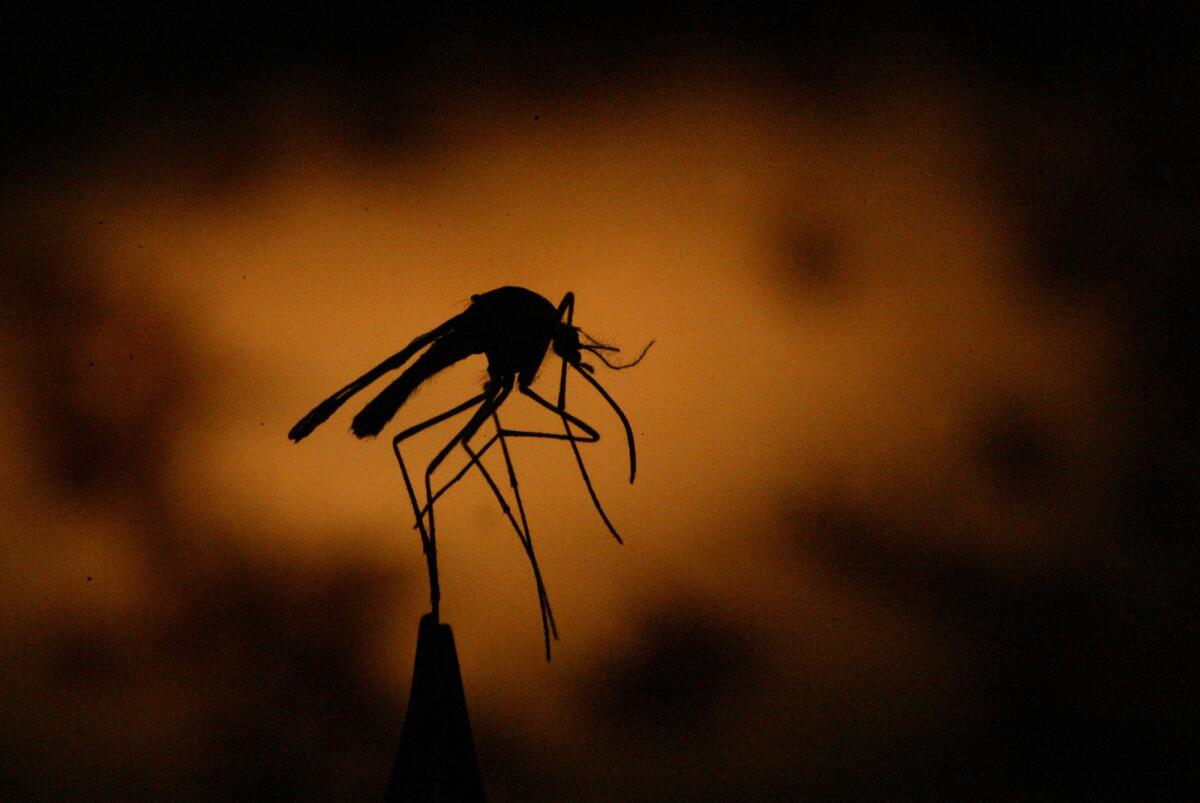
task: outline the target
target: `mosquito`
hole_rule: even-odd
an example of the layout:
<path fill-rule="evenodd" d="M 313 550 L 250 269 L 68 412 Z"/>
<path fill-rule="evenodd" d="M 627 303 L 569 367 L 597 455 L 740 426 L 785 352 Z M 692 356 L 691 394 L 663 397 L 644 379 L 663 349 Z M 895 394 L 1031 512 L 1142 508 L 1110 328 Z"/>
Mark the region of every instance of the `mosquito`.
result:
<path fill-rule="evenodd" d="M 566 441 L 570 445 L 584 483 L 601 520 L 619 544 L 623 541 L 601 505 L 583 460 L 578 444 L 599 441 L 600 431 L 566 410 L 566 382 L 568 366 L 585 379 L 615 411 L 624 428 L 629 452 L 630 484 L 636 475 L 636 450 L 631 424 L 619 405 L 594 377 L 594 367 L 583 361 L 584 351 L 593 355 L 610 368 L 620 370 L 639 364 L 655 341 L 650 341 L 634 361 L 621 365 L 609 361 L 603 352 L 618 352 L 617 348 L 598 341 L 573 324 L 574 294 L 568 291 L 557 308 L 546 298 L 528 289 L 508 286 L 472 296 L 469 308 L 439 326 L 415 338 L 410 344 L 327 398 L 302 418 L 287 434 L 294 443 L 304 439 L 354 395 L 390 371 L 398 369 L 424 349 L 423 353 L 352 418 L 350 430 L 358 439 L 377 436 L 419 386 L 439 372 L 471 355 L 484 354 L 488 361 L 487 378 L 480 393 L 395 435 L 392 443 L 419 532 L 428 569 L 432 615 L 437 622 L 441 594 L 438 581 L 434 503 L 474 467 L 480 472 L 516 533 L 530 562 L 539 598 L 547 661 L 550 657 L 550 638 L 559 636 L 535 554 L 508 442 L 515 438 L 536 438 Z M 435 455 L 424 470 L 424 505 L 420 503 L 401 451 L 402 442 L 439 423 L 473 409 L 470 419 Z M 507 429 L 501 425 L 498 411 L 514 389 L 561 419 L 564 433 Z M 531 387 L 550 348 L 561 360 L 557 404 L 551 403 Z M 516 517 L 481 457 L 499 442 L 517 510 Z M 457 445 L 468 455 L 468 463 L 434 492 L 433 474 Z M 470 440 L 490 418 L 496 431 L 479 449 L 472 448 Z"/>

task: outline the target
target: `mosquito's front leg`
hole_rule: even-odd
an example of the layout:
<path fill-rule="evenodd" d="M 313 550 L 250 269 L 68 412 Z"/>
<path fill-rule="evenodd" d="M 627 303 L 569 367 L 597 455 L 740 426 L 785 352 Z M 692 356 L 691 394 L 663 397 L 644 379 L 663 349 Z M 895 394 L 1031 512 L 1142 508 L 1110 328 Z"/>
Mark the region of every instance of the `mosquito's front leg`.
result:
<path fill-rule="evenodd" d="M 520 391 L 540 405 L 555 413 L 562 421 L 566 435 L 556 436 L 569 442 L 584 482 L 594 506 L 609 532 L 620 543 L 624 542 L 604 510 L 588 474 L 578 446 L 578 442 L 597 442 L 600 437 L 599 432 L 585 422 L 565 410 L 565 372 L 567 361 L 563 359 L 563 374 L 560 382 L 559 405 L 553 405 L 529 387 L 521 386 Z M 588 438 L 578 438 L 571 430 L 572 422 L 588 435 Z M 544 438 L 550 435 L 539 435 Z"/>

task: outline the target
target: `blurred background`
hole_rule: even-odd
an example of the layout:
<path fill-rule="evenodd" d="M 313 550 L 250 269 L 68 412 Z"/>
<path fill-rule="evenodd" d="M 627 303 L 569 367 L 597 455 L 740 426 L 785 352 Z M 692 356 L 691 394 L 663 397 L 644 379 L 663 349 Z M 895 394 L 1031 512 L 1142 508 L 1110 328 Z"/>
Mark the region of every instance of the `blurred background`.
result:
<path fill-rule="evenodd" d="M 585 384 L 571 385 L 570 406 L 605 434 L 584 456 L 624 545 L 607 535 L 562 444 L 520 441 L 513 452 L 561 639 L 546 664 L 532 577 L 514 536 L 479 478 L 466 479 L 438 507 L 444 619 L 454 625 L 485 783 L 493 800 L 1024 799 L 1170 798 L 1197 779 L 1176 735 L 1196 722 L 1192 657 L 1197 474 L 1189 272 L 1193 266 L 1197 12 L 1174 18 L 1104 12 L 755 9 L 402 10 L 399 6 L 280 12 L 189 2 L 167 10 L 37 4 L 0 16 L 3 99 L 0 235 L 0 798 L 23 799 L 373 799 L 382 793 L 401 729 L 419 616 L 428 606 L 424 565 L 388 437 L 359 443 L 346 432 L 355 403 L 297 447 L 284 434 L 316 402 L 491 288 L 513 283 L 557 301 L 574 290 L 577 324 L 630 353 L 657 339 L 641 366 L 596 374 L 629 415 L 638 439 L 639 475 L 630 486 L 620 422 Z M 486 364 L 479 356 L 422 387 L 388 432 L 476 393 Z M 505 407 L 511 425 L 558 428 L 525 399 Z M 427 460 L 451 431 L 436 428 L 412 444 L 413 461 Z"/>

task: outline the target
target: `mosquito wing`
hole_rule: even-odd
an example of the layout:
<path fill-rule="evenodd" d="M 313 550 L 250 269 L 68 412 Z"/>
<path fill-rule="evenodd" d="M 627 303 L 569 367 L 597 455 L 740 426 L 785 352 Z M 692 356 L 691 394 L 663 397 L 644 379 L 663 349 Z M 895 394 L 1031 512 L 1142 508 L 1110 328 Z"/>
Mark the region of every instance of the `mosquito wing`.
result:
<path fill-rule="evenodd" d="M 391 356 L 363 375 L 339 390 L 308 413 L 289 431 L 288 438 L 294 442 L 299 442 L 325 421 L 351 397 L 386 373 L 400 367 L 424 347 L 436 341 L 453 328 L 458 315 L 440 326 L 417 337 L 402 350 Z"/>
<path fill-rule="evenodd" d="M 420 384 L 442 370 L 478 351 L 469 338 L 463 337 L 461 332 L 451 332 L 446 336 L 440 338 L 410 366 L 406 369 L 365 406 L 352 420 L 351 431 L 358 438 L 372 437 L 378 434 Z"/>

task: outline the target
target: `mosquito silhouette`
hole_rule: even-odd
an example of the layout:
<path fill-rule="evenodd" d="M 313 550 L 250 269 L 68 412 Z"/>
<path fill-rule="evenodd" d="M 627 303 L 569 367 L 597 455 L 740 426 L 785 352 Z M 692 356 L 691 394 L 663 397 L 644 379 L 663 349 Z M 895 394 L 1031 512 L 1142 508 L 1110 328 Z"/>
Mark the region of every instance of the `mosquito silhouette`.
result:
<path fill-rule="evenodd" d="M 480 472 L 521 542 L 534 574 L 541 611 L 547 661 L 550 656 L 550 639 L 559 637 L 538 564 L 507 441 L 514 438 L 535 438 L 568 441 L 585 485 L 601 520 L 619 544 L 623 541 L 602 507 L 584 463 L 578 444 L 599 441 L 599 431 L 566 410 L 566 379 L 569 366 L 595 388 L 616 413 L 624 428 L 628 446 L 631 484 L 636 475 L 636 451 L 631 424 L 618 404 L 593 376 L 594 368 L 582 359 L 584 352 L 592 354 L 611 369 L 626 369 L 638 364 L 655 341 L 650 341 L 635 360 L 620 366 L 609 361 L 603 353 L 620 351 L 616 347 L 599 342 L 573 324 L 574 294 L 568 291 L 557 308 L 543 296 L 524 288 L 508 286 L 472 296 L 467 310 L 414 339 L 410 344 L 316 406 L 291 429 L 287 437 L 298 443 L 354 395 L 384 375 L 399 368 L 424 348 L 424 353 L 366 405 L 352 420 L 351 431 L 358 439 L 377 436 L 421 383 L 470 355 L 485 354 L 488 376 L 481 392 L 463 402 L 397 434 L 392 442 L 413 511 L 427 564 L 433 619 L 437 622 L 440 598 L 438 579 L 434 503 L 474 467 Z M 411 436 L 473 408 L 471 418 L 436 454 L 424 471 L 425 504 L 420 503 L 399 446 Z M 505 429 L 497 412 L 516 386 L 518 391 L 560 418 L 565 432 L 557 433 Z M 551 403 L 531 387 L 550 347 L 561 360 L 557 405 Z M 480 457 L 499 442 L 517 509 L 516 516 Z M 470 460 L 434 493 L 432 475 L 456 446 L 461 446 Z M 470 440 L 490 417 L 496 432 L 478 450 L 471 447 Z"/>

